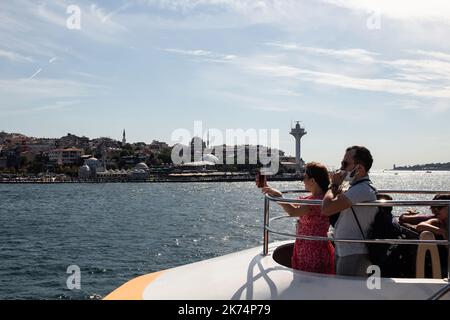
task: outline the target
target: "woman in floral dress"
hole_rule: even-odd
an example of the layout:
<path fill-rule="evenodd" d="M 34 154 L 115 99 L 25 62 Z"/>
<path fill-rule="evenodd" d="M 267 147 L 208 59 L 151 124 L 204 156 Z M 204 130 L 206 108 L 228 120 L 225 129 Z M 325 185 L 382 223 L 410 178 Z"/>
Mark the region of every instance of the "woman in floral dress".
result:
<path fill-rule="evenodd" d="M 292 268 L 304 271 L 329 274 L 334 274 L 334 248 L 330 241 L 318 241 L 298 239 L 295 241 L 292 258 Z M 321 206 L 300 205 L 290 204 L 280 204 L 289 215 L 295 217 L 299 217 L 296 230 L 297 235 L 327 237 L 328 230 L 330 225 L 328 217 L 321 214 Z M 304 179 L 305 189 L 311 193 L 308 195 L 299 199 L 322 200 L 328 188 L 330 182 L 327 168 L 321 164 L 313 162 L 307 164 Z M 267 186 L 262 189 L 263 193 L 276 197 L 282 197 L 281 192 L 273 188 Z"/>

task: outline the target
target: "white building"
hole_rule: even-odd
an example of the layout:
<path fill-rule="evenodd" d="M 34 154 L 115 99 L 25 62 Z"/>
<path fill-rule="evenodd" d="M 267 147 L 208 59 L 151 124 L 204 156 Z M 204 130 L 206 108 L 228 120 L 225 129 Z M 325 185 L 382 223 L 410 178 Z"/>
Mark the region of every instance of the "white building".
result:
<path fill-rule="evenodd" d="M 55 149 L 48 152 L 49 160 L 53 162 L 55 162 L 60 165 L 72 165 L 77 163 L 80 159 L 83 154 L 84 151 L 81 149 L 73 148 L 70 148 L 66 149 Z"/>

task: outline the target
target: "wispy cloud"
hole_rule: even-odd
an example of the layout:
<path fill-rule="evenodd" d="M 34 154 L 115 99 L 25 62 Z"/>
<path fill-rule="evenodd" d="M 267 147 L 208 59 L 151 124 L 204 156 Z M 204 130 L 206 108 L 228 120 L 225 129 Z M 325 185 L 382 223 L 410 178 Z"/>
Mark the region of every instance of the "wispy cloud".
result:
<path fill-rule="evenodd" d="M 408 50 L 410 53 L 422 56 L 425 56 L 430 58 L 442 60 L 446 61 L 450 61 L 450 53 L 447 53 L 435 51 L 415 50 Z"/>
<path fill-rule="evenodd" d="M 15 108 L 7 110 L 2 110 L 2 114 L 5 116 L 29 115 L 35 113 L 42 113 L 48 111 L 53 111 L 51 112 L 60 111 L 65 111 L 75 105 L 81 102 L 77 100 L 59 100 L 49 104 L 44 104 L 40 106 L 31 107 L 23 108 Z"/>
<path fill-rule="evenodd" d="M 273 43 L 269 42 L 264 44 L 270 46 L 280 48 L 286 50 L 292 50 L 304 52 L 324 56 L 328 56 L 340 59 L 344 59 L 349 61 L 364 62 L 375 62 L 374 57 L 380 55 L 377 53 L 358 48 L 340 49 L 334 49 L 302 46 L 294 43 Z"/>
<path fill-rule="evenodd" d="M 77 77 L 81 77 L 85 82 L 87 78 L 88 81 L 95 81 L 105 83 L 111 80 L 113 80 L 117 79 L 116 77 L 112 78 L 113 77 L 105 77 L 90 73 L 86 72 L 78 71 L 69 71 L 69 74 L 73 75 Z"/>
<path fill-rule="evenodd" d="M 5 58 L 11 61 L 16 62 L 32 62 L 35 60 L 31 57 L 22 55 L 18 53 L 12 51 L 0 49 L 0 58 Z"/>
<path fill-rule="evenodd" d="M 433 60 L 429 59 L 425 60 L 419 59 L 397 59 L 399 60 L 385 61 L 387 60 L 379 61 L 384 64 L 392 67 L 405 79 L 409 77 L 409 80 L 414 81 L 434 81 L 443 80 L 450 83 L 450 62 L 446 62 L 439 60 Z"/>
<path fill-rule="evenodd" d="M 366 14 L 371 11 L 378 11 L 383 15 L 395 19 L 413 20 L 417 19 L 428 20 L 441 20 L 449 23 L 448 17 L 450 16 L 450 3 L 445 0 L 412 1 L 404 0 L 398 0 L 394 1 L 386 0 L 321 0 L 324 2 L 337 6 Z"/>
<path fill-rule="evenodd" d="M 247 66 L 248 69 L 269 76 L 294 78 L 301 81 L 308 81 L 317 84 L 333 86 L 343 88 L 385 93 L 390 93 L 402 95 L 408 95 L 421 97 L 450 98 L 450 86 L 444 87 L 438 86 L 434 87 L 430 85 L 425 86 L 413 82 L 401 81 L 385 78 L 361 78 L 349 76 L 342 74 L 313 71 L 293 66 L 285 65 L 256 64 Z"/>
<path fill-rule="evenodd" d="M 222 54 L 200 49 L 194 50 L 190 50 L 171 48 L 167 48 L 162 50 L 164 50 L 164 51 L 183 55 L 201 57 L 205 57 L 209 58 L 213 61 L 222 62 L 230 61 L 236 59 L 237 57 L 236 55 L 228 54 Z"/>
<path fill-rule="evenodd" d="M 36 78 L 30 78 L 26 79 L 0 79 L 0 94 L 4 97 L 8 97 L 10 101 L 38 101 L 42 99 L 50 99 L 73 98 L 86 97 L 106 90 L 106 87 L 100 85 L 64 79 Z"/>
<path fill-rule="evenodd" d="M 309 65 L 314 65 L 314 70 L 298 64 L 296 59 L 289 56 L 269 55 L 243 56 L 227 55 L 206 50 L 164 49 L 165 51 L 182 55 L 193 56 L 206 60 L 213 57 L 231 62 L 236 66 L 238 71 L 249 72 L 267 77 L 282 77 L 316 84 L 363 91 L 385 93 L 415 97 L 439 98 L 450 99 L 450 62 L 434 59 L 384 59 L 380 53 L 374 52 L 359 48 L 341 49 L 304 46 L 293 43 L 268 43 L 266 45 L 284 50 L 292 50 L 305 52 L 310 55 Z M 368 77 L 351 75 L 346 73 L 346 65 L 342 66 L 341 60 L 358 64 L 356 68 L 364 69 L 367 64 L 372 65 L 372 74 Z M 431 56 L 447 57 L 442 53 L 434 52 Z M 333 66 L 333 72 L 328 68 Z"/>
<path fill-rule="evenodd" d="M 103 23 L 110 19 L 115 15 L 127 9 L 133 5 L 130 1 L 117 8 L 111 11 L 107 12 L 106 13 L 104 9 L 98 7 L 95 4 L 91 6 L 91 10 L 93 10 L 100 18 L 102 22 Z"/>

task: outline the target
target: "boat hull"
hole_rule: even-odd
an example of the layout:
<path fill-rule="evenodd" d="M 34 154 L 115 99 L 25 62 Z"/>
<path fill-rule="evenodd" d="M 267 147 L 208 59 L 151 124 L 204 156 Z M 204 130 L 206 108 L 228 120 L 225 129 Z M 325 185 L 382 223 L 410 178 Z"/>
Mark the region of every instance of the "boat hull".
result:
<path fill-rule="evenodd" d="M 273 243 L 269 247 L 269 253 L 266 257 L 261 254 L 261 247 L 254 248 L 227 255 L 166 270 L 136 278 L 125 284 L 107 296 L 105 300 L 241 300 L 370 300 L 379 299 L 422 300 L 427 299 L 446 285 L 448 281 L 437 279 L 407 279 L 385 278 L 379 279 L 379 288 L 371 289 L 374 285 L 373 279 L 311 273 L 291 269 L 276 262 L 272 256 L 275 249 L 290 242 L 286 241 Z M 448 294 L 443 298 L 450 299 Z"/>

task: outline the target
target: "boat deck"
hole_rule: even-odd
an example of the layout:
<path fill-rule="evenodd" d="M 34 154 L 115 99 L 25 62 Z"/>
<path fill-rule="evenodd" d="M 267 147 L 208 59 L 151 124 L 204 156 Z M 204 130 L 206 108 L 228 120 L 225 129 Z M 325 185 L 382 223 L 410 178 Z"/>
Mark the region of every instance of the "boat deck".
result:
<path fill-rule="evenodd" d="M 333 300 L 368 300 L 381 299 L 422 300 L 427 299 L 449 283 L 445 280 L 427 279 L 408 279 L 380 278 L 380 289 L 369 290 L 366 278 L 318 274 L 294 270 L 278 263 L 274 260 L 273 255 L 275 249 L 292 241 L 270 243 L 268 256 L 263 256 L 259 247 L 150 274 L 131 280 L 107 296 L 106 300 L 215 300 Z M 443 299 L 450 299 L 449 293 Z"/>

